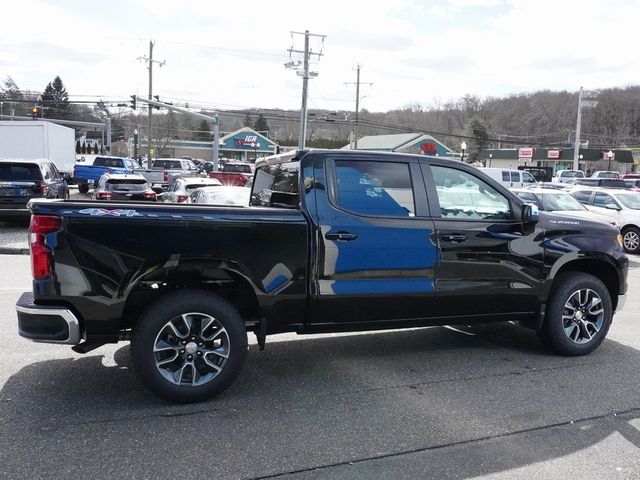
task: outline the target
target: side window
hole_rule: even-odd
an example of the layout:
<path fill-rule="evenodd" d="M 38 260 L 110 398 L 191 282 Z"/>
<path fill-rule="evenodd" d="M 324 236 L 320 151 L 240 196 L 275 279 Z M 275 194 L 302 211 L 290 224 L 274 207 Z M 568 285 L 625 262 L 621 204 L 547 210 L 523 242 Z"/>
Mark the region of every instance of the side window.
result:
<path fill-rule="evenodd" d="M 511 213 L 508 199 L 488 184 L 476 177 L 464 171 L 448 167 L 431 166 L 440 208 L 441 217 L 464 220 L 497 219 L 511 219 Z"/>
<path fill-rule="evenodd" d="M 609 195 L 605 193 L 600 192 L 596 192 L 594 200 L 593 205 L 599 207 L 605 207 L 609 204 L 617 205 L 616 201 Z"/>
<path fill-rule="evenodd" d="M 43 164 L 41 168 L 42 168 L 43 176 L 44 176 L 44 180 L 48 180 L 52 179 L 52 177 L 50 169 L 48 164 Z"/>
<path fill-rule="evenodd" d="M 589 204 L 589 202 L 591 195 L 591 191 L 579 190 L 570 193 L 575 199 L 584 204 Z"/>
<path fill-rule="evenodd" d="M 510 182 L 510 176 L 508 171 L 502 171 L 502 181 L 505 182 Z"/>
<path fill-rule="evenodd" d="M 511 182 L 515 182 L 519 183 L 520 181 L 520 172 L 510 172 L 510 174 Z"/>
<path fill-rule="evenodd" d="M 535 183 L 536 181 L 533 175 L 528 172 L 524 171 L 522 173 L 524 183 Z"/>
<path fill-rule="evenodd" d="M 336 185 L 336 202 L 339 207 L 354 213 L 366 215 L 404 217 L 415 215 L 415 205 L 410 173 L 409 164 L 405 163 L 364 161 L 349 161 L 338 160 L 334 161 Z"/>

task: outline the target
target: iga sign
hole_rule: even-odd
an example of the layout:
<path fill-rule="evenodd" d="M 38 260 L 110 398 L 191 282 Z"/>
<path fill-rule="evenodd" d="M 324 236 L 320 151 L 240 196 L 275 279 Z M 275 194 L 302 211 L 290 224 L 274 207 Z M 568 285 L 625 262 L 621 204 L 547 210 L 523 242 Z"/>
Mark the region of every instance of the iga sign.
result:
<path fill-rule="evenodd" d="M 533 156 L 533 148 L 531 147 L 522 147 L 524 148 L 519 148 L 518 153 L 518 157 L 521 159 L 531 159 Z"/>
<path fill-rule="evenodd" d="M 235 141 L 235 146 L 238 147 L 243 147 L 247 146 L 254 147 L 257 142 L 257 138 L 259 138 L 255 135 L 247 135 L 243 138 L 245 139 L 240 138 L 236 138 Z"/>

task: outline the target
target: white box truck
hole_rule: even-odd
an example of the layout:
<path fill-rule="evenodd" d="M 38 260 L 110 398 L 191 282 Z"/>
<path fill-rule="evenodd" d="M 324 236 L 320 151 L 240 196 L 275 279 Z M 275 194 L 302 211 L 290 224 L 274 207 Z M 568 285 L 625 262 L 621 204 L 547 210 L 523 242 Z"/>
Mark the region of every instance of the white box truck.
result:
<path fill-rule="evenodd" d="M 73 129 L 45 121 L 0 121 L 0 159 L 22 159 L 26 160 L 45 159 L 54 163 L 61 173 L 72 173 L 76 158 L 75 147 L 75 133 Z"/>

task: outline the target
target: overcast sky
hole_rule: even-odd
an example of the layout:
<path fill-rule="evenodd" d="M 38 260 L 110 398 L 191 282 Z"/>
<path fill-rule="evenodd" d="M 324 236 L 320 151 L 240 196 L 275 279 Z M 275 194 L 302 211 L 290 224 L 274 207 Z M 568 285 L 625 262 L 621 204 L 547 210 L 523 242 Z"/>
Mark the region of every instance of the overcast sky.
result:
<path fill-rule="evenodd" d="M 149 39 L 156 40 L 154 58 L 167 61 L 164 67 L 154 69 L 154 93 L 168 100 L 183 100 L 223 108 L 300 108 L 301 78 L 282 65 L 289 60 L 288 48 L 303 49 L 303 37 L 289 32 L 306 30 L 326 36 L 323 46 L 318 38 L 311 40 L 313 50 L 324 55 L 311 69 L 320 75 L 310 82 L 309 107 L 336 110 L 354 109 L 355 87 L 344 83 L 356 81 L 355 65 L 362 64 L 361 82 L 373 82 L 373 86 L 361 86 L 361 107 L 373 111 L 383 111 L 415 103 L 431 105 L 470 93 L 485 97 L 546 89 L 575 91 L 582 85 L 589 89 L 640 84 L 640 62 L 638 32 L 640 0 L 522 0 L 354 1 L 350 0 L 221 2 L 193 0 L 114 0 L 95 2 L 88 0 L 24 0 L 3 3 L 0 42 L 0 78 L 10 74 L 20 87 L 39 90 L 59 74 L 71 95 L 95 95 L 106 99 L 125 98 L 134 93 L 146 95 L 148 90 L 147 69 L 136 58 L 148 54 Z"/>

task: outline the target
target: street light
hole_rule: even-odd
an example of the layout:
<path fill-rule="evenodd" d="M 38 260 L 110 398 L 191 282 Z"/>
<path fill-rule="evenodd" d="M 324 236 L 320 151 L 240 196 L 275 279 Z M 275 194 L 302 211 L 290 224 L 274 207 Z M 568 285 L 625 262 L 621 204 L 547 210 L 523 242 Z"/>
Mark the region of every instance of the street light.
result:
<path fill-rule="evenodd" d="M 491 167 L 491 163 L 493 155 L 490 152 L 489 157 L 489 165 L 487 166 Z"/>
<path fill-rule="evenodd" d="M 606 155 L 607 155 L 608 161 L 608 169 L 610 172 L 611 168 L 611 162 L 614 157 L 614 152 L 611 151 L 613 150 L 609 150 Z"/>
<path fill-rule="evenodd" d="M 464 154 L 467 147 L 467 146 L 466 142 L 463 141 L 461 145 L 461 154 L 460 159 L 463 163 L 464 161 Z"/>
<path fill-rule="evenodd" d="M 250 145 L 254 148 L 254 164 L 257 160 L 257 150 L 260 146 L 260 143 L 258 142 L 254 142 Z"/>

